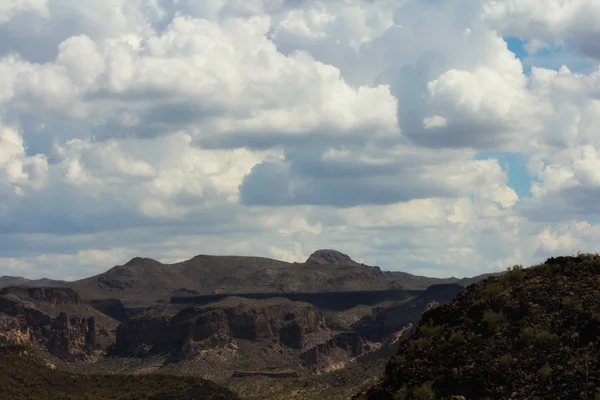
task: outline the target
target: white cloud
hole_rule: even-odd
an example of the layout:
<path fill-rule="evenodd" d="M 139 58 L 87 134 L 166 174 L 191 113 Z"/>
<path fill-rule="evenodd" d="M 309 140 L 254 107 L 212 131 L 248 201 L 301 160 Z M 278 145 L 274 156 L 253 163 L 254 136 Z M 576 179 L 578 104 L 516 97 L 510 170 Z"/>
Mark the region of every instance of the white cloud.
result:
<path fill-rule="evenodd" d="M 5 23 L 12 19 L 16 14 L 28 11 L 37 13 L 43 16 L 48 16 L 48 0 L 4 0 L 0 5 L 0 24 Z"/>
<path fill-rule="evenodd" d="M 598 238 L 599 188 L 600 71 L 583 73 L 573 62 L 571 48 L 597 58 L 597 7 L 594 2 L 457 0 L 451 2 L 387 1 L 190 1 L 12 1 L 0 4 L 0 200 L 0 253 L 7 272 L 60 277 L 89 276 L 138 254 L 172 262 L 201 253 L 265 255 L 298 262 L 319 247 L 339 248 L 359 260 L 389 268 L 441 275 L 471 275 L 538 260 L 543 256 L 591 248 Z M 523 154 L 532 177 L 531 196 L 522 196 L 513 172 L 502 166 L 497 154 L 507 150 Z M 522 63 L 508 48 L 501 35 L 517 35 L 526 41 L 532 76 L 525 75 Z M 546 67 L 544 47 L 560 54 L 566 66 L 556 70 Z"/>
<path fill-rule="evenodd" d="M 15 128 L 4 126 L 0 122 L 0 184 L 7 184 L 12 186 L 17 194 L 23 194 L 23 188 L 28 188 L 39 189 L 44 185 L 48 169 L 48 163 L 45 156 L 39 154 L 31 156 L 27 155 L 22 136 Z"/>
<path fill-rule="evenodd" d="M 600 26 L 596 23 L 600 18 L 600 5 L 597 1 L 583 0 L 484 0 L 483 5 L 483 14 L 493 27 L 506 34 L 511 34 L 540 43 L 540 41 L 551 42 L 571 41 L 586 54 L 593 57 L 600 58 L 600 44 L 598 44 L 598 36 L 600 32 Z"/>

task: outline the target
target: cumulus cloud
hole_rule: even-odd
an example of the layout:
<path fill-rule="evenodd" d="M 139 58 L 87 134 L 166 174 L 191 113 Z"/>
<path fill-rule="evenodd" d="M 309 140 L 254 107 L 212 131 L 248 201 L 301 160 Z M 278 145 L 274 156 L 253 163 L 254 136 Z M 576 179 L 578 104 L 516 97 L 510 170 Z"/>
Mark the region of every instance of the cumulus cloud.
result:
<path fill-rule="evenodd" d="M 600 26 L 596 23 L 600 17 L 600 4 L 594 1 L 582 0 L 565 1 L 559 0 L 484 0 L 483 5 L 483 14 L 492 26 L 505 34 L 514 35 L 530 41 L 532 46 L 539 48 L 542 43 L 559 43 L 570 42 L 585 54 L 596 59 L 600 58 Z"/>
<path fill-rule="evenodd" d="M 587 249 L 597 240 L 599 169 L 600 71 L 573 72 L 570 49 L 597 60 L 597 5 L 582 1 L 471 1 L 434 2 L 412 1 L 183 0 L 176 2 L 110 0 L 106 1 L 14 0 L 0 4 L 0 263 L 10 275 L 78 277 L 94 274 L 137 254 L 171 262 L 202 253 L 263 255 L 301 262 L 318 247 L 337 248 L 366 263 L 431 275 L 471 275 L 538 260 L 548 255 Z M 513 186 L 514 173 L 495 155 L 508 151 L 526 158 L 531 195 L 518 193 Z M 526 74 L 521 61 L 509 49 L 503 35 L 521 36 L 527 50 L 542 62 Z M 561 53 L 566 65 L 552 70 L 543 61 L 545 47 Z"/>

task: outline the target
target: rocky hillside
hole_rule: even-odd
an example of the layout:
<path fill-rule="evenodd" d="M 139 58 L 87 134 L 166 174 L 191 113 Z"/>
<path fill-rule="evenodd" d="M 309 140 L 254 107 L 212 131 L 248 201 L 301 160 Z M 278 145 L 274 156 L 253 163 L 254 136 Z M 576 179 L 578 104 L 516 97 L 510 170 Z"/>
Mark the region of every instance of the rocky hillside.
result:
<path fill-rule="evenodd" d="M 7 344 L 39 346 L 46 349 L 50 354 L 69 361 L 81 360 L 99 353 L 114 342 L 115 330 L 117 325 L 116 321 L 83 303 L 75 291 L 68 288 L 55 288 L 9 287 L 0 290 L 0 341 Z"/>
<path fill-rule="evenodd" d="M 378 267 L 372 267 L 355 262 L 348 256 L 334 250 L 320 250 L 311 255 L 305 263 L 288 263 L 267 258 L 253 257 L 200 255 L 186 261 L 174 264 L 164 264 L 148 258 L 135 258 L 123 265 L 115 267 L 100 275 L 66 284 L 80 293 L 83 298 L 91 300 L 119 299 L 128 307 L 149 305 L 158 300 L 168 302 L 170 296 L 224 294 L 271 293 L 311 293 L 334 292 L 371 291 L 397 289 L 424 290 L 431 285 L 441 283 L 456 283 L 464 285 L 471 282 L 464 279 L 452 278 L 445 279 L 421 277 L 402 272 L 384 272 Z"/>
<path fill-rule="evenodd" d="M 543 264 L 526 269 L 516 266 L 501 276 L 493 277 L 469 287 L 459 294 L 451 304 L 440 306 L 424 314 L 418 332 L 409 340 L 402 344 L 397 354 L 388 364 L 384 378 L 377 386 L 354 398 L 379 400 L 456 398 L 479 399 L 600 399 L 600 255 L 578 255 L 580 256 L 551 258 Z"/>
<path fill-rule="evenodd" d="M 172 376 L 149 375 L 143 376 L 113 375 L 80 375 L 58 371 L 55 366 L 34 355 L 33 349 L 22 346 L 0 346 L 0 376 L 1 398 L 15 400 L 35 399 L 54 400 L 78 400 L 82 399 L 95 400 L 132 400 L 137 399 L 160 400 L 193 400 L 197 399 L 214 400 L 236 400 L 236 396 L 228 390 L 220 387 L 213 383 L 196 378 L 184 378 Z"/>

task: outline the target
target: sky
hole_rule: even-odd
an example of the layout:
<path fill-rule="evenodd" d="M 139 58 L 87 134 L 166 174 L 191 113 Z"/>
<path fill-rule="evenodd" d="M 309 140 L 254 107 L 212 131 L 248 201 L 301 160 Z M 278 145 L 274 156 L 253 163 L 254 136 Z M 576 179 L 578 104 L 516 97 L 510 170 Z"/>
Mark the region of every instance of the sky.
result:
<path fill-rule="evenodd" d="M 201 254 L 260 256 L 302 262 L 316 249 L 335 248 L 366 264 L 431 276 L 472 276 L 517 264 L 530 265 L 555 255 L 600 251 L 600 9 L 600 0 L 87 0 L 7 0 L 0 3 L 0 275 L 75 279 L 97 274 L 139 255 L 173 263 Z"/>

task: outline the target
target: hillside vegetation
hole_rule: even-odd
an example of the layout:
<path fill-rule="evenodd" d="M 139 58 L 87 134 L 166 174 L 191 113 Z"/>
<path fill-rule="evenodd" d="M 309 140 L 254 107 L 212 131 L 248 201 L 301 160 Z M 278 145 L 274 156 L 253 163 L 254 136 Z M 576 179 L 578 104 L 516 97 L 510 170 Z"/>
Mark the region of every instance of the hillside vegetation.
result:
<path fill-rule="evenodd" d="M 46 363 L 33 354 L 33 350 L 23 346 L 0 346 L 0 398 L 15 400 L 153 400 L 233 400 L 238 398 L 228 390 L 202 379 L 155 375 L 132 376 L 128 375 L 79 375 L 55 370 L 53 365 Z"/>
<path fill-rule="evenodd" d="M 380 400 L 460 398 L 477 399 L 600 399 L 600 255 L 585 255 L 551 258 L 543 264 L 525 269 L 517 265 L 503 274 L 472 285 L 459 294 L 451 304 L 443 305 L 424 314 L 417 333 L 400 347 L 398 354 L 388 363 L 384 377 L 377 386 L 355 397 L 359 399 Z"/>

